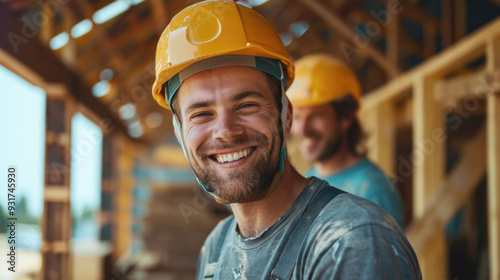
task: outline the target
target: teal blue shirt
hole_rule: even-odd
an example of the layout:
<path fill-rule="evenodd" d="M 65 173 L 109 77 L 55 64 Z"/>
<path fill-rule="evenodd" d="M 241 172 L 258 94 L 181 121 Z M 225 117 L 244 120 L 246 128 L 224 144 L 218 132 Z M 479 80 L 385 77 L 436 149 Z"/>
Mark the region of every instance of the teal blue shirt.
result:
<path fill-rule="evenodd" d="M 316 177 L 324 179 L 331 185 L 347 192 L 364 198 L 376 203 L 389 213 L 404 230 L 404 210 L 401 198 L 390 179 L 383 172 L 383 171 L 368 159 L 364 159 L 354 165 L 340 172 L 330 176 L 324 177 L 318 174 L 317 170 L 313 168 L 306 173 L 306 177 Z"/>

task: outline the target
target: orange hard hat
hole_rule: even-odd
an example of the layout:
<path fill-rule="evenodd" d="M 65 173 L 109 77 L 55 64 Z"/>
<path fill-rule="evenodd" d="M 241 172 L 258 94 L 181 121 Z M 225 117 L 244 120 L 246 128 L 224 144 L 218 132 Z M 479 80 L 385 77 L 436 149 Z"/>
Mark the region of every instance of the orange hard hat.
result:
<path fill-rule="evenodd" d="M 294 64 L 289 58 L 279 35 L 265 18 L 253 10 L 229 0 L 218 0 L 214 1 L 205 1 L 194 4 L 186 8 L 173 17 L 161 36 L 157 45 L 155 66 L 156 78 L 152 90 L 154 99 L 163 107 L 170 109 L 169 104 L 177 88 L 172 93 L 167 92 L 168 96 L 166 100 L 164 85 L 186 68 L 198 62 L 209 59 L 216 57 L 230 55 L 240 55 L 273 59 L 282 63 L 286 69 L 286 85 L 291 85 L 294 77 Z M 177 82 L 179 87 L 182 82 Z"/>
<path fill-rule="evenodd" d="M 360 100 L 360 84 L 354 72 L 341 60 L 331 55 L 325 54 L 314 54 L 305 56 L 295 62 L 295 83 L 288 89 L 286 93 L 291 103 L 297 107 L 321 105 L 343 97 L 350 94 L 358 105 Z"/>

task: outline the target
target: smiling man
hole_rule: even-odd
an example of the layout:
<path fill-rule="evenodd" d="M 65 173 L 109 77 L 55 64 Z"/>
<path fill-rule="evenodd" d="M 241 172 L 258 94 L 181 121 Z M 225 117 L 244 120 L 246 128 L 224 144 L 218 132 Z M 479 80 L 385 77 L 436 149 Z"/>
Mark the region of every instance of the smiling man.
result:
<path fill-rule="evenodd" d="M 343 62 L 334 56 L 325 54 L 311 54 L 303 57 L 296 62 L 296 75 L 294 84 L 288 89 L 287 94 L 294 107 L 294 119 L 292 129 L 292 134 L 297 141 L 303 158 L 313 163 L 313 167 L 306 173 L 306 177 L 314 176 L 324 179 L 331 185 L 345 191 L 367 199 L 377 204 L 383 208 L 404 228 L 404 212 L 402 200 L 390 178 L 384 174 L 382 170 L 366 157 L 362 147 L 363 134 L 360 123 L 356 115 L 360 102 L 360 84 L 353 71 Z"/>
<path fill-rule="evenodd" d="M 266 20 L 254 11 L 231 1 L 204 1 L 188 7 L 173 18 L 159 40 L 156 57 L 156 80 L 153 87 L 153 95 L 160 105 L 172 111 L 175 132 L 199 184 L 220 203 L 229 204 L 234 214 L 219 224 L 206 240 L 199 257 L 197 279 L 421 279 L 418 263 L 412 248 L 395 222 L 378 206 L 366 200 L 343 192 L 318 179 L 306 179 L 299 174 L 286 158 L 285 138 L 291 130 L 293 109 L 284 91 L 293 81 L 294 65 L 288 56 L 278 34 Z"/>
<path fill-rule="evenodd" d="M 266 188 L 271 185 L 278 161 L 282 139 L 278 130 L 279 122 L 277 117 L 279 113 L 273 97 L 278 88 L 273 84 L 260 82 L 266 80 L 266 74 L 253 68 L 237 66 L 210 69 L 188 78 L 178 90 L 178 98 L 174 101 L 173 105 L 183 122 L 183 133 L 185 137 L 185 147 L 194 172 L 216 196 L 225 201 L 234 202 L 249 200 L 266 192 Z"/>

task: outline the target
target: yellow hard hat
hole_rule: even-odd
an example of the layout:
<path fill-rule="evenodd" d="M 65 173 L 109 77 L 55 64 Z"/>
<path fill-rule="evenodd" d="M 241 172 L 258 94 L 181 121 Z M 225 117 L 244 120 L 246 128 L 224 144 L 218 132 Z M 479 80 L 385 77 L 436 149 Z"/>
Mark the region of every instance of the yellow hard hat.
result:
<path fill-rule="evenodd" d="M 186 68 L 200 61 L 215 57 L 230 55 L 241 55 L 266 58 L 281 61 L 286 68 L 286 84 L 291 86 L 294 76 L 294 64 L 289 58 L 285 48 L 278 34 L 265 18 L 253 10 L 229 0 L 218 0 L 214 1 L 205 1 L 194 4 L 186 8 L 173 17 L 161 36 L 157 45 L 155 69 L 156 77 L 152 90 L 154 99 L 163 107 L 170 109 L 168 104 L 173 96 L 168 96 L 166 101 L 163 85 Z"/>
<path fill-rule="evenodd" d="M 314 54 L 305 56 L 295 63 L 296 70 L 294 84 L 288 89 L 286 93 L 291 103 L 297 107 L 322 105 L 350 94 L 359 106 L 360 96 L 360 84 L 354 72 L 341 60 L 333 56 L 326 54 Z"/>

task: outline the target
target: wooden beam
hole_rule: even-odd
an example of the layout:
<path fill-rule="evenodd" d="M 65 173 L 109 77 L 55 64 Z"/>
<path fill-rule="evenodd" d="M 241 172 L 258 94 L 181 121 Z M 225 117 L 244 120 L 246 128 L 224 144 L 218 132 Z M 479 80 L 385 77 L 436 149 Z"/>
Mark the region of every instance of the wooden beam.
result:
<path fill-rule="evenodd" d="M 165 8 L 164 1 L 160 0 L 152 0 L 151 3 L 151 7 L 153 10 L 153 17 L 155 21 L 155 28 L 161 35 L 161 33 L 166 26 L 170 19 L 167 15 L 167 12 Z"/>
<path fill-rule="evenodd" d="M 367 147 L 368 151 L 368 157 L 379 165 L 384 172 L 394 178 L 395 172 L 395 149 L 396 145 L 395 141 L 396 119 L 396 113 L 392 104 L 386 103 L 378 107 L 374 108 L 368 112 L 364 112 L 364 116 L 362 120 L 363 125 L 368 135 Z"/>
<path fill-rule="evenodd" d="M 402 9 L 401 15 L 406 17 L 415 22 L 419 24 L 423 27 L 431 27 L 435 29 L 439 28 L 439 20 L 434 16 L 425 11 L 414 3 L 412 2 L 410 7 L 408 7 L 403 10 Z"/>
<path fill-rule="evenodd" d="M 134 164 L 135 150 L 127 138 L 120 137 L 114 140 L 117 146 L 118 159 L 117 160 L 117 170 L 116 178 L 118 178 L 115 200 L 116 214 L 113 226 L 114 230 L 113 237 L 113 244 L 114 249 L 113 253 L 114 259 L 117 259 L 129 250 L 132 240 L 133 210 L 133 203 L 134 169 Z"/>
<path fill-rule="evenodd" d="M 101 175 L 102 183 L 101 197 L 100 214 L 100 221 L 99 240 L 106 242 L 113 243 L 112 237 L 114 233 L 115 229 L 113 222 L 119 216 L 115 208 L 116 186 L 116 166 L 117 158 L 116 149 L 114 146 L 114 139 L 109 134 L 103 133 L 102 148 L 102 171 Z"/>
<path fill-rule="evenodd" d="M 431 199 L 436 193 L 438 189 L 443 183 L 445 170 L 444 146 L 446 139 L 446 131 L 443 122 L 443 112 L 441 104 L 435 101 L 435 80 L 421 76 L 414 82 L 413 91 L 414 106 L 413 145 L 413 151 L 411 157 L 414 171 L 413 182 L 413 211 L 414 219 L 420 219 L 424 216 L 426 207 L 428 207 Z M 444 232 L 437 237 L 438 241 L 434 246 L 434 250 L 423 256 L 419 256 L 423 279 L 446 279 L 447 256 Z"/>
<path fill-rule="evenodd" d="M 500 280 L 500 192 L 499 188 L 500 184 L 500 176 L 499 172 L 500 168 L 500 90 L 496 89 L 488 93 L 487 104 L 487 148 L 488 188 L 488 219 L 489 243 L 488 245 L 490 258 L 490 279 L 495 280 Z M 487 67 L 488 71 L 496 71 L 500 70 L 500 37 L 497 35 L 488 41 L 487 50 Z"/>
<path fill-rule="evenodd" d="M 431 241 L 435 235 L 440 234 L 444 231 L 446 226 L 473 193 L 486 173 L 486 130 L 483 126 L 474 137 L 465 147 L 460 160 L 453 169 L 445 182 L 431 200 L 422 218 L 414 221 L 408 228 L 406 233 L 417 255 L 425 251 L 433 249 Z"/>
<path fill-rule="evenodd" d="M 453 107 L 462 99 L 468 96 L 474 96 L 478 98 L 486 95 L 488 92 L 500 90 L 500 69 L 490 71 L 486 71 L 458 76 L 451 79 L 439 81 L 436 85 L 436 98 L 447 107 Z"/>
<path fill-rule="evenodd" d="M 446 50 L 428 60 L 424 63 L 401 75 L 396 79 L 381 87 L 365 95 L 362 102 L 363 107 L 379 106 L 380 103 L 392 100 L 402 95 L 407 90 L 411 88 L 415 79 L 419 76 L 443 76 L 446 72 L 464 65 L 474 59 L 483 55 L 486 49 L 486 44 L 491 38 L 500 34 L 500 18 L 499 18 L 470 35 Z"/>
<path fill-rule="evenodd" d="M 348 48 L 356 48 L 361 55 L 366 55 L 372 59 L 383 69 L 390 75 L 388 76 L 396 75 L 401 71 L 389 62 L 380 51 L 373 47 L 369 42 L 365 44 L 360 44 L 359 35 L 350 28 L 347 24 L 343 22 L 341 18 L 332 11 L 320 3 L 315 0 L 300 0 L 301 3 L 319 16 L 334 30 L 347 41 L 355 46 L 351 46 Z"/>
<path fill-rule="evenodd" d="M 408 98 L 408 99 L 399 102 L 394 105 L 395 111 L 395 117 L 396 127 L 398 128 L 405 127 L 409 127 L 412 125 L 413 121 L 413 100 Z"/>
<path fill-rule="evenodd" d="M 93 110 L 99 117 L 101 121 L 105 121 L 114 131 L 118 131 L 128 136 L 128 130 L 117 116 L 92 95 L 91 91 L 81 80 L 78 75 L 69 69 L 45 46 L 35 37 L 26 36 L 26 25 L 9 13 L 7 8 L 0 2 L 0 40 L 0 60 L 8 64 L 2 64 L 10 69 L 12 65 L 16 74 L 48 92 L 50 85 L 56 84 L 60 87 L 64 87 L 75 99 Z M 16 37 L 18 41 L 12 41 Z M 49 69 L 46 65 L 50 65 Z"/>
<path fill-rule="evenodd" d="M 453 2 L 454 8 L 453 12 L 454 36 L 454 41 L 456 41 L 466 36 L 467 32 L 467 1 L 465 0 L 454 0 Z"/>
<path fill-rule="evenodd" d="M 102 25 L 97 25 L 95 23 L 91 31 L 94 36 L 95 36 L 95 40 L 99 41 L 102 51 L 108 58 L 112 67 L 116 70 L 118 70 L 122 68 L 124 64 L 123 60 L 120 56 L 118 51 L 117 53 L 113 47 L 112 47 L 106 34 L 106 31 Z M 78 8 L 82 11 L 82 13 L 86 18 L 91 19 L 94 13 L 95 12 L 87 1 L 83 0 L 76 0 L 76 4 Z"/>
<path fill-rule="evenodd" d="M 400 39 L 399 34 L 399 14 L 392 14 L 392 19 L 388 21 L 387 25 L 386 48 L 386 55 L 387 59 L 394 67 L 399 68 L 399 48 L 400 44 L 399 43 Z M 389 75 L 390 79 L 395 78 L 395 73 L 390 73 Z"/>
<path fill-rule="evenodd" d="M 428 58 L 435 54 L 437 49 L 436 48 L 436 31 L 437 29 L 435 27 L 431 26 L 424 25 L 424 29 L 423 50 L 423 56 L 424 58 Z"/>
<path fill-rule="evenodd" d="M 49 94 L 47 95 L 46 124 L 46 135 L 60 135 L 65 137 L 56 137 L 46 138 L 45 169 L 44 211 L 42 217 L 42 238 L 45 245 L 42 249 L 42 269 L 41 273 L 43 279 L 71 279 L 70 252 L 71 225 L 70 192 L 71 144 L 71 120 L 74 110 L 74 104 L 68 95 L 61 97 L 54 97 Z M 51 141 L 51 139 L 60 139 L 67 139 L 64 143 L 57 141 Z"/>
<path fill-rule="evenodd" d="M 414 180 L 414 212 L 415 218 L 421 218 L 424 213 L 425 209 L 430 198 L 434 193 L 437 187 L 441 185 L 443 181 L 444 171 L 444 144 L 446 140 L 446 131 L 443 122 L 443 109 L 441 104 L 435 101 L 435 81 L 429 79 L 425 80 L 422 78 L 416 81 L 413 89 L 414 107 L 414 114 L 413 118 L 414 122 L 413 131 L 414 140 L 413 145 L 413 162 L 415 173 Z"/>
<path fill-rule="evenodd" d="M 154 17 L 149 18 L 144 20 L 136 20 L 130 24 L 130 27 L 124 32 L 112 38 L 109 38 L 108 40 L 111 47 L 116 50 L 116 49 L 121 47 L 128 43 L 133 42 L 145 41 L 150 34 L 151 25 L 156 27 L 156 21 Z M 162 29 L 158 34 L 161 34 Z"/>
<path fill-rule="evenodd" d="M 441 28 L 442 48 L 446 48 L 452 44 L 453 42 L 453 0 L 441 0 Z"/>

